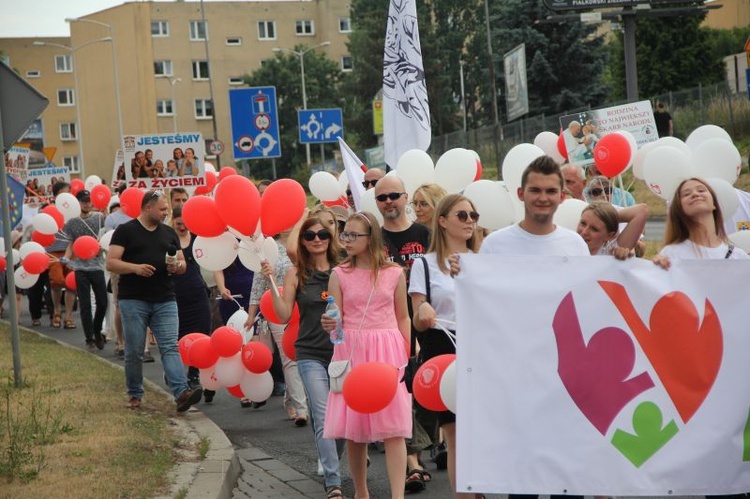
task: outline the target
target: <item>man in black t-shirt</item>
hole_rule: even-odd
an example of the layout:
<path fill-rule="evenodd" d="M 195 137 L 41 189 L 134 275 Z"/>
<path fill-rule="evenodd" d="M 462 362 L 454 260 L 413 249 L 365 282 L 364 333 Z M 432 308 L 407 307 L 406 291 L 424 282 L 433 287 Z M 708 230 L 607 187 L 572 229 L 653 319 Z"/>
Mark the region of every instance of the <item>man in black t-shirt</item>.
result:
<path fill-rule="evenodd" d="M 169 203 L 162 191 L 149 191 L 144 195 L 141 205 L 141 214 L 136 218 L 117 227 L 112 238 L 107 259 L 107 270 L 120 274 L 118 302 L 121 311 L 125 344 L 125 367 L 126 383 L 129 397 L 128 408 L 135 409 L 140 407 L 143 394 L 142 356 L 146 339 L 146 330 L 149 326 L 157 341 L 167 384 L 175 396 L 178 412 L 183 412 L 199 401 L 202 395 L 202 387 L 189 388 L 183 364 L 177 347 L 178 329 L 178 312 L 171 275 L 185 273 L 186 265 L 175 230 L 162 223 L 168 213 Z"/>

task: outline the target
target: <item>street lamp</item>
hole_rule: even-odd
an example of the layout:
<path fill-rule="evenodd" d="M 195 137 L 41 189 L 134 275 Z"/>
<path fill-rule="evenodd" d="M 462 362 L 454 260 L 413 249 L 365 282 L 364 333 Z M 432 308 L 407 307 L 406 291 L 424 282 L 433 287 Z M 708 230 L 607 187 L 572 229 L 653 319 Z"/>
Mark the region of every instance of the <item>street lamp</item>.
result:
<path fill-rule="evenodd" d="M 77 138 L 79 149 L 81 177 L 85 178 L 84 152 L 82 127 L 80 115 L 80 97 L 78 89 L 77 67 L 75 61 L 75 52 L 91 44 L 102 42 L 112 41 L 111 36 L 92 40 L 75 47 L 60 44 L 52 42 L 36 41 L 32 42 L 34 46 L 52 46 L 64 49 L 71 54 L 71 61 L 73 66 L 76 115 L 76 126 Z"/>
<path fill-rule="evenodd" d="M 304 56 L 309 52 L 317 48 L 330 45 L 330 41 L 326 41 L 300 52 L 286 48 L 273 48 L 272 51 L 277 53 L 282 52 L 288 52 L 299 57 L 300 61 L 301 77 L 303 104 L 303 109 L 307 110 L 307 101 L 304 64 Z M 310 143 L 306 143 L 306 154 L 307 166 L 311 165 Z"/>
<path fill-rule="evenodd" d="M 66 18 L 65 21 L 69 23 L 78 22 L 84 22 L 99 25 L 107 28 L 109 32 L 110 38 L 112 45 L 112 55 L 113 73 L 116 97 L 117 111 L 117 115 L 119 131 L 118 143 L 121 143 L 124 133 L 123 128 L 121 108 L 121 103 L 119 86 L 118 69 L 116 58 L 116 49 L 112 25 L 102 22 L 90 19 L 82 18 Z"/>
<path fill-rule="evenodd" d="M 176 106 L 175 89 L 175 85 L 177 82 L 181 82 L 181 78 L 165 75 L 157 75 L 156 78 L 160 78 L 168 80 L 171 86 L 172 111 L 173 117 L 173 132 L 177 134 L 177 119 Z"/>

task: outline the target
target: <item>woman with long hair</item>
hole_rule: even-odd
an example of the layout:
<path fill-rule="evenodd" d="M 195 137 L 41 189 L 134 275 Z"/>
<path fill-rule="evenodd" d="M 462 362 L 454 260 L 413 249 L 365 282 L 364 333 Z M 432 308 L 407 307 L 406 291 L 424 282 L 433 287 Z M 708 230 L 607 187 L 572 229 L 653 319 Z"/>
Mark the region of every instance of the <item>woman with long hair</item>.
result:
<path fill-rule="evenodd" d="M 333 347 L 326 332 L 321 326 L 320 319 L 327 305 L 329 279 L 332 269 L 338 262 L 338 251 L 333 243 L 331 231 L 316 216 L 303 221 L 297 236 L 298 252 L 296 262 L 286 273 L 283 283 L 283 292 L 281 296 L 272 295 L 273 308 L 280 320 L 288 323 L 296 301 L 300 314 L 299 332 L 295 345 L 297 368 L 306 394 L 318 455 L 322 465 L 327 497 L 331 498 L 342 497 L 339 458 L 341 448 L 334 439 L 324 437 L 329 387 L 329 381 L 327 369 L 333 354 Z M 262 273 L 269 279 L 276 270 L 265 260 L 262 264 Z"/>
<path fill-rule="evenodd" d="M 416 222 L 431 228 L 436 207 L 441 200 L 446 196 L 447 192 L 442 187 L 437 184 L 423 184 L 416 189 L 411 203 L 416 215 Z"/>
<path fill-rule="evenodd" d="M 348 360 L 352 369 L 365 362 L 382 362 L 399 369 L 407 364 L 406 347 L 409 343 L 411 330 L 407 302 L 405 275 L 400 266 L 387 260 L 381 230 L 374 215 L 366 211 L 350 215 L 340 236 L 349 257 L 333 271 L 329 283 L 329 291 L 340 308 L 343 329 L 345 333 L 343 341 L 335 346 L 333 361 Z M 330 392 L 324 435 L 328 438 L 346 438 L 348 459 L 356 497 L 369 497 L 367 482 L 367 443 L 381 441 L 385 444 L 386 462 L 392 498 L 404 497 L 404 471 L 407 465 L 405 439 L 412 436 L 411 397 L 403 383 L 398 383 L 394 398 L 384 409 L 372 414 L 359 413 L 348 407 L 342 393 Z M 324 329 L 329 333 L 338 325 L 335 320 L 324 314 L 320 319 Z"/>

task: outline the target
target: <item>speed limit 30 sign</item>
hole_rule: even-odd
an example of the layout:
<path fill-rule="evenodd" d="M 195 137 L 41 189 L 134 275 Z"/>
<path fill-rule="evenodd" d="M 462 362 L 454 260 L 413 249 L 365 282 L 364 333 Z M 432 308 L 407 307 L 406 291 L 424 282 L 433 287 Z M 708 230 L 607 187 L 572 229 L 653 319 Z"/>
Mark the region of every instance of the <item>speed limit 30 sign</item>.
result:
<path fill-rule="evenodd" d="M 219 140 L 215 140 L 209 143 L 209 152 L 213 155 L 219 155 L 223 154 L 224 150 L 224 143 Z"/>

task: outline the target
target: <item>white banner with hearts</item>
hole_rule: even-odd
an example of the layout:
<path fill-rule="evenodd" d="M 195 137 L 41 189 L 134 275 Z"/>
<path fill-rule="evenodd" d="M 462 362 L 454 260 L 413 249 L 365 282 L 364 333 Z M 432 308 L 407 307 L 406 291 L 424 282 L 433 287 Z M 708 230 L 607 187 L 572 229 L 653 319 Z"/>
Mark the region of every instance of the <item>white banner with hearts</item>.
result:
<path fill-rule="evenodd" d="M 567 494 L 649 496 L 724 494 L 750 492 L 750 335 L 748 329 L 750 262 L 737 260 L 682 261 L 666 272 L 649 261 L 634 259 L 621 263 L 609 257 L 514 257 L 490 255 L 468 255 L 461 258 L 462 271 L 456 280 L 457 310 L 457 478 L 459 491 L 482 493 Z"/>

